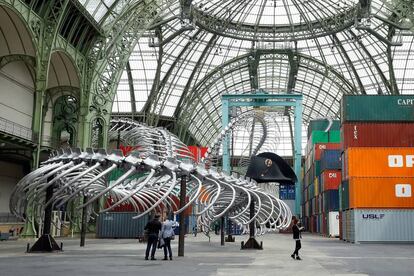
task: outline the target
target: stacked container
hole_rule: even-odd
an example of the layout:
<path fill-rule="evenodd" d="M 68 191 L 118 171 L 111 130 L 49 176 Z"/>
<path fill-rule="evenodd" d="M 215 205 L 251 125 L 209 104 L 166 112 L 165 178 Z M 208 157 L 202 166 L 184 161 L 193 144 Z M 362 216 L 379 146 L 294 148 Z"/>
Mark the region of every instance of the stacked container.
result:
<path fill-rule="evenodd" d="M 340 171 L 337 173 L 340 168 L 340 163 L 339 159 L 340 155 L 340 121 L 334 121 L 330 126 L 330 122 L 326 120 L 314 120 L 309 123 L 308 130 L 308 142 L 306 147 L 306 151 L 303 182 L 303 206 L 304 222 L 305 228 L 314 233 L 328 234 L 328 217 L 327 212 L 332 211 L 337 211 L 339 206 L 337 197 L 338 193 L 338 188 L 336 184 L 330 179 L 332 172 L 335 172 L 340 182 Z M 329 191 L 336 185 L 336 194 Z M 326 193 L 324 193 L 324 180 L 326 184 Z"/>
<path fill-rule="evenodd" d="M 341 235 L 342 239 L 353 242 L 414 242 L 414 198 L 412 192 L 414 185 L 414 96 L 405 95 L 395 96 L 365 96 L 344 96 L 341 103 L 341 122 L 342 170 L 342 181 L 339 191 L 341 218 Z"/>
<path fill-rule="evenodd" d="M 332 237 L 336 237 L 339 236 L 339 216 L 338 212 L 339 208 L 339 196 L 338 189 L 341 182 L 341 150 L 324 150 L 321 156 L 321 174 L 320 178 L 321 186 L 321 195 L 323 208 L 321 209 L 322 213 L 322 234 Z"/>

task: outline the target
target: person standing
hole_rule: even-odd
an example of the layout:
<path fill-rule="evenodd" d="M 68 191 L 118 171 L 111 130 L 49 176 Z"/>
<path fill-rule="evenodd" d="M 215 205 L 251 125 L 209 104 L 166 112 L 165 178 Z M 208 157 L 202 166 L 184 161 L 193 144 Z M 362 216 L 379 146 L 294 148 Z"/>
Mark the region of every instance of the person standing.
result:
<path fill-rule="evenodd" d="M 149 254 L 151 249 L 151 261 L 152 260 L 156 260 L 155 257 L 155 253 L 157 245 L 159 232 L 161 229 L 162 225 L 160 221 L 159 220 L 160 216 L 159 215 L 155 215 L 153 220 L 147 223 L 147 224 L 144 229 L 144 230 L 148 231 L 148 238 L 146 252 L 145 256 L 145 260 L 148 260 Z M 152 247 L 152 251 L 151 248 L 151 246 Z"/>
<path fill-rule="evenodd" d="M 167 255 L 167 251 L 168 249 L 169 259 L 172 260 L 171 240 L 172 240 L 175 234 L 174 231 L 172 222 L 166 218 L 163 224 L 162 223 L 162 228 L 160 238 L 162 238 L 164 241 L 164 259 L 162 260 L 168 260 Z"/>
<path fill-rule="evenodd" d="M 299 256 L 299 251 L 301 248 L 301 233 L 304 229 L 304 227 L 301 227 L 300 222 L 299 223 L 298 219 L 294 218 L 293 222 L 294 224 L 292 228 L 293 234 L 293 238 L 296 242 L 295 246 L 295 250 L 291 256 L 292 258 L 297 260 L 301 260 L 301 258 Z"/>

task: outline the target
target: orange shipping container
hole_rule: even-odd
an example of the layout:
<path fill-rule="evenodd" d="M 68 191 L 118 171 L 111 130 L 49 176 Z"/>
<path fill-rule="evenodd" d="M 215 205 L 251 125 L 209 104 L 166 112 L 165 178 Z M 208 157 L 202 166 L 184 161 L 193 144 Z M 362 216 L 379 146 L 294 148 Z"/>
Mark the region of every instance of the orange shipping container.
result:
<path fill-rule="evenodd" d="M 414 197 L 413 193 L 414 183 L 414 177 L 406 178 L 388 178 L 351 178 L 349 181 L 349 198 L 350 208 L 414 208 Z"/>
<path fill-rule="evenodd" d="M 380 148 L 376 147 L 368 148 L 361 148 L 349 148 L 344 152 L 342 169 L 343 167 L 343 176 L 345 180 L 352 177 L 414 177 L 414 147 L 396 148 Z"/>

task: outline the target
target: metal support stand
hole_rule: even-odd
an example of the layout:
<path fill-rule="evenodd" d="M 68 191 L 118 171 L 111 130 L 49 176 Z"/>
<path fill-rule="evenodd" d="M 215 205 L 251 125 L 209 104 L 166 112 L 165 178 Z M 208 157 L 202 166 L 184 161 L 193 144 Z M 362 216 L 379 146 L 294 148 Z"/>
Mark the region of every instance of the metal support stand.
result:
<path fill-rule="evenodd" d="M 257 249 L 262 250 L 263 248 L 263 244 L 261 241 L 260 245 L 255 238 L 255 231 L 256 225 L 256 221 L 257 220 L 253 219 L 249 226 L 250 230 L 250 236 L 247 242 L 246 243 L 242 242 L 241 244 L 241 248 L 242 250 L 247 249 Z M 250 219 L 252 219 L 254 217 L 255 213 L 255 202 L 253 199 L 250 204 Z"/>
<path fill-rule="evenodd" d="M 178 256 L 184 256 L 184 248 L 185 228 L 185 212 L 182 212 L 179 217 L 179 233 L 178 252 Z M 181 176 L 180 195 L 180 209 L 184 207 L 186 203 L 185 204 L 186 198 L 186 190 L 187 178 L 186 174 Z"/>
<path fill-rule="evenodd" d="M 224 216 L 221 217 L 220 226 L 221 226 L 220 229 L 221 242 L 221 246 L 224 246 L 225 244 L 225 240 L 224 225 L 225 227 L 224 222 L 225 222 L 224 220 Z"/>
<path fill-rule="evenodd" d="M 227 227 L 227 232 L 228 236 L 225 238 L 225 242 L 235 242 L 235 237 L 232 236 L 231 227 L 232 229 L 232 222 L 228 217 L 227 224 L 228 224 Z"/>
<path fill-rule="evenodd" d="M 52 204 L 46 205 L 45 211 L 43 227 L 43 234 L 27 252 L 30 253 L 37 253 L 58 251 L 62 251 L 61 247 L 57 243 L 54 239 L 50 234 L 51 230 L 52 212 Z M 50 185 L 46 190 L 46 195 L 45 204 L 53 197 L 53 193 L 54 185 Z M 48 179 L 49 182 L 52 179 Z"/>
<path fill-rule="evenodd" d="M 86 206 L 82 208 L 81 228 L 80 243 L 80 247 L 84 247 L 85 245 L 86 234 L 87 222 L 87 208 Z M 84 195 L 83 201 L 84 203 L 87 202 L 88 198 L 85 196 Z"/>

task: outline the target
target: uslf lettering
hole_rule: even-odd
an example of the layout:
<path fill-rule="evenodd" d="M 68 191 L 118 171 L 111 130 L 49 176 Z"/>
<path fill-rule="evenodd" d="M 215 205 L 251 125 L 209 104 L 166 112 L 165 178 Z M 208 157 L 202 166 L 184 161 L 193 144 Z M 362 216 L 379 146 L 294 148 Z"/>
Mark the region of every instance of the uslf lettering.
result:
<path fill-rule="evenodd" d="M 362 218 L 365 219 L 379 220 L 384 218 L 385 214 L 362 214 Z"/>

